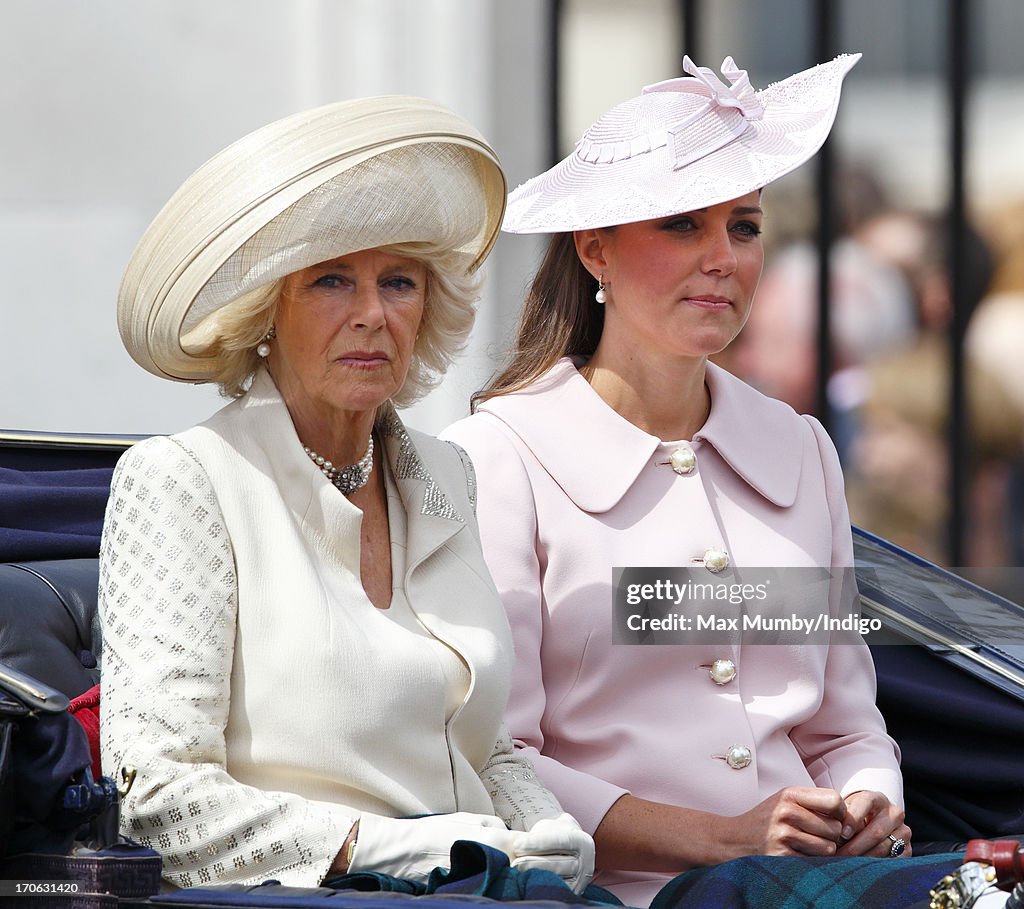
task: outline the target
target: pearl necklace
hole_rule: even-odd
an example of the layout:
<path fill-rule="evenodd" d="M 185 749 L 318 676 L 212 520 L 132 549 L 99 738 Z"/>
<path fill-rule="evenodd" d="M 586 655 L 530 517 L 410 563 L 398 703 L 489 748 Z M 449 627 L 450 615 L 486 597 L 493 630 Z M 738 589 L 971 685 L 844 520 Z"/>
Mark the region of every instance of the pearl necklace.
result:
<path fill-rule="evenodd" d="M 319 468 L 326 478 L 347 497 L 366 485 L 372 471 L 374 446 L 373 439 L 371 434 L 366 452 L 356 464 L 339 468 L 310 448 L 304 445 L 304 451 Z"/>

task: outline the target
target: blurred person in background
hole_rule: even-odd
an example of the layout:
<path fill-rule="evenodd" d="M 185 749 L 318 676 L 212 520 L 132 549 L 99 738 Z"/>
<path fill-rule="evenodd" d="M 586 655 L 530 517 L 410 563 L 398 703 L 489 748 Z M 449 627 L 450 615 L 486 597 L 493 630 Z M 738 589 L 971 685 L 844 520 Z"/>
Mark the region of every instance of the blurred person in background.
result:
<path fill-rule="evenodd" d="M 846 463 L 852 521 L 936 562 L 947 562 L 945 547 L 948 520 L 950 352 L 949 335 L 953 306 L 948 250 L 948 225 L 943 218 L 906 211 L 892 211 L 872 218 L 857 231 L 856 240 L 867 252 L 901 270 L 915 298 L 916 331 L 910 342 L 866 364 L 859 377 L 859 397 L 843 416 L 853 425 L 853 440 Z M 993 372 L 987 359 L 965 350 L 969 452 L 970 460 L 968 565 L 1003 565 L 1009 558 L 1005 521 L 1007 466 L 1020 458 L 1022 430 L 1021 412 Z M 986 294 L 993 274 L 993 254 L 987 241 L 973 228 L 967 232 L 967 277 L 964 302 L 969 320 Z"/>
<path fill-rule="evenodd" d="M 845 463 L 854 428 L 846 416 L 863 394 L 862 365 L 910 343 L 917 332 L 914 295 L 902 271 L 855 240 L 858 227 L 889 208 L 888 198 L 875 171 L 865 164 L 854 162 L 839 166 L 836 214 L 838 235 L 830 253 L 832 366 L 828 387 L 832 437 Z M 758 291 L 758 303 L 739 339 L 714 359 L 765 393 L 790 403 L 799 413 L 818 412 L 818 294 L 819 268 L 817 248 L 794 225 L 785 236 L 775 238 Z M 780 207 L 792 218 L 791 210 L 798 207 L 792 191 L 777 196 L 774 186 L 766 192 L 773 209 Z M 815 212 L 804 212 L 803 225 Z"/>
<path fill-rule="evenodd" d="M 985 364 L 986 369 L 1012 403 L 1016 416 L 1024 415 L 1024 356 L 1020 353 L 1024 339 L 1024 200 L 995 212 L 986 220 L 986 230 L 996 257 L 995 272 L 988 292 L 975 311 L 967 330 L 966 348 L 972 359 Z M 1024 565 L 1024 437 L 1014 457 L 1007 465 L 1005 482 L 1006 506 L 1003 516 L 1005 523 L 1010 565 Z M 1024 602 L 1024 591 L 1015 591 L 1020 602 Z"/>
<path fill-rule="evenodd" d="M 813 413 L 817 410 L 818 334 L 818 255 L 810 242 L 798 241 L 783 247 L 773 254 L 758 289 L 758 303 L 737 343 L 715 361 L 732 369 L 764 393 L 785 401 L 801 413 Z M 900 271 L 848 236 L 836 241 L 830 257 L 832 316 L 832 372 L 829 392 L 839 408 L 851 395 L 856 396 L 858 371 L 870 361 L 909 344 L 916 333 L 913 295 Z M 845 461 L 850 438 L 845 423 L 836 423 L 835 439 L 841 458 Z"/>

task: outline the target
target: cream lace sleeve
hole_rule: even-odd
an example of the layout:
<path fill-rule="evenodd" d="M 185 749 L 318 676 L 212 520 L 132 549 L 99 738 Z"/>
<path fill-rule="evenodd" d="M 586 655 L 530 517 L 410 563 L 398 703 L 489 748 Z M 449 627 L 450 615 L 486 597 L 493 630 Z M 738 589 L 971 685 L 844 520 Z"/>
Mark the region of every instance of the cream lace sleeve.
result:
<path fill-rule="evenodd" d="M 543 785 L 530 762 L 525 758 L 515 753 L 511 737 L 503 724 L 492 754 L 480 775 L 491 797 L 495 813 L 513 830 L 528 830 L 540 819 L 559 817 L 563 810 L 553 793 Z"/>
<path fill-rule="evenodd" d="M 101 744 L 104 772 L 117 777 L 124 766 L 137 774 L 122 807 L 122 832 L 163 854 L 165 878 L 180 887 L 229 882 L 255 883 L 271 877 L 296 887 L 320 884 L 355 819 L 347 808 L 241 785 L 226 772 L 224 731 L 228 716 L 237 601 L 232 549 L 210 479 L 193 456 L 172 439 L 158 438 L 140 443 L 123 456 L 114 475 L 101 546 L 99 603 L 104 644 Z"/>

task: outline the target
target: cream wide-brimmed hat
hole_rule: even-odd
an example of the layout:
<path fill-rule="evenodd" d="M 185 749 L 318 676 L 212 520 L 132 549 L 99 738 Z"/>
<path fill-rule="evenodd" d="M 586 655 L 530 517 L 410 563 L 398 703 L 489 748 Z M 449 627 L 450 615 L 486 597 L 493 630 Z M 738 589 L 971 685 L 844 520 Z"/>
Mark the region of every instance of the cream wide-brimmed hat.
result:
<path fill-rule="evenodd" d="M 214 156 L 189 177 L 158 214 L 138 244 L 127 267 L 118 296 L 118 326 L 124 345 L 138 364 L 158 376 L 189 382 L 209 381 L 215 373 L 219 318 L 234 299 L 300 269 L 359 250 L 400 243 L 424 244 L 424 251 L 462 253 L 467 273 L 477 268 L 488 254 L 499 232 L 507 188 L 497 156 L 477 130 L 455 113 L 431 101 L 409 96 L 380 96 L 330 104 L 276 121 L 242 138 Z"/>
<path fill-rule="evenodd" d="M 835 118 L 843 78 L 862 55 L 854 53 L 808 69 L 758 92 L 751 87 L 746 71 L 738 69 L 730 56 L 721 65 L 727 84 L 706 67 L 697 67 L 685 56 L 683 70 L 691 74 L 643 88 L 641 95 L 615 106 L 587 129 L 571 154 L 549 170 L 519 186 L 510 195 L 502 230 L 513 233 L 565 232 L 672 216 L 734 199 L 765 186 L 809 160 L 824 143 Z"/>

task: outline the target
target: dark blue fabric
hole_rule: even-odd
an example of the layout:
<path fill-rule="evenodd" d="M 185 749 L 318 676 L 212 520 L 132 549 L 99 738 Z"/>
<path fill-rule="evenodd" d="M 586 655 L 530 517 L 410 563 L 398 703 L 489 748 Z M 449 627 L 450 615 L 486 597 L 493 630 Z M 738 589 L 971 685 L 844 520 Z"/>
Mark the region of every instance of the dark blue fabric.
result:
<path fill-rule="evenodd" d="M 424 884 L 373 873 L 343 875 L 332 879 L 319 888 L 283 888 L 274 881 L 258 887 L 240 887 L 224 886 L 188 889 L 151 897 L 154 903 L 178 905 L 293 906 L 319 906 L 323 899 L 358 899 L 359 907 L 387 907 L 393 899 L 415 899 L 435 907 L 444 907 L 449 900 L 464 907 L 464 901 L 482 898 L 531 904 L 555 902 L 580 906 L 619 907 L 623 904 L 610 893 L 598 887 L 589 887 L 582 896 L 576 895 L 556 874 L 542 870 L 517 871 L 510 867 L 508 857 L 503 852 L 475 842 L 457 841 L 451 848 L 451 870 L 435 869 Z M 371 894 L 388 894 L 374 900 Z"/>
<path fill-rule="evenodd" d="M 872 650 L 878 679 L 878 703 L 890 732 L 901 746 L 907 822 L 914 832 L 915 845 L 926 841 L 965 842 L 972 838 L 996 838 L 1024 834 L 1024 704 L 964 672 L 919 646 L 874 646 Z"/>
<path fill-rule="evenodd" d="M 906 909 L 927 905 L 929 890 L 943 877 L 964 863 L 962 853 L 947 854 L 899 859 L 877 858 L 836 858 L 749 856 L 711 867 L 692 870 L 674 879 L 659 892 L 651 904 L 651 909 L 820 909 Z"/>
<path fill-rule="evenodd" d="M 455 894 L 433 895 L 413 895 L 400 892 L 365 892 L 324 888 L 304 888 L 283 886 L 273 880 L 257 886 L 228 886 L 190 889 L 151 896 L 147 905 L 200 909 L 230 906 L 251 909 L 351 909 L 467 909 L 489 905 L 494 901 L 484 897 Z M 548 900 L 514 902 L 515 909 L 556 909 L 559 904 Z M 324 900 L 330 900 L 330 907 L 326 907 Z"/>
<path fill-rule="evenodd" d="M 91 757 L 85 732 L 79 723 L 67 712 L 54 714 L 31 716 L 20 719 L 15 727 L 11 770 L 17 817 L 31 821 L 44 822 L 58 811 L 65 790 L 71 780 L 80 776 L 91 764 Z"/>
<path fill-rule="evenodd" d="M 14 561 L 93 557 L 98 554 L 100 536 L 113 468 L 94 468 L 63 470 L 18 470 L 0 467 L 0 561 Z"/>
<path fill-rule="evenodd" d="M 456 897 L 448 900 L 406 894 L 398 892 L 369 892 L 341 891 L 326 887 L 308 888 L 286 886 L 274 881 L 269 881 L 253 886 L 231 885 L 191 888 L 155 895 L 149 898 L 153 905 L 200 907 L 219 906 L 253 907 L 275 907 L 282 909 L 310 907 L 314 909 L 323 906 L 323 900 L 331 900 L 331 907 L 358 907 L 362 909 L 392 909 L 407 905 L 422 909 L 443 907 L 448 903 L 454 904 Z M 459 909 L 464 909 L 464 903 L 458 903 Z"/>
<path fill-rule="evenodd" d="M 14 720 L 6 792 L 10 804 L 0 805 L 0 810 L 10 814 L 5 819 L 10 826 L 2 850 L 8 855 L 34 852 L 62 854 L 69 850 L 79 829 L 110 809 L 116 810 L 118 795 L 113 781 L 105 776 L 94 782 L 90 770 L 91 756 L 86 735 L 82 727 L 68 712 L 27 716 Z"/>

